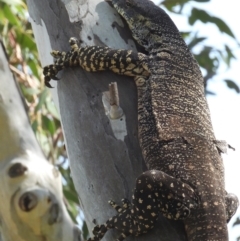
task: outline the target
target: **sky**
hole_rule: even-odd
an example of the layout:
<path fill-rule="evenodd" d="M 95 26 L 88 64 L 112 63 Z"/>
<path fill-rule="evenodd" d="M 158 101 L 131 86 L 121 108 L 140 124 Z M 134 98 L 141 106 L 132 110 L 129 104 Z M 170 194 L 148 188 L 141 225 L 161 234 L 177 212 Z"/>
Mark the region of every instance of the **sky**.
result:
<path fill-rule="evenodd" d="M 237 59 L 231 63 L 231 68 L 227 70 L 225 65 L 221 66 L 218 76 L 209 82 L 208 89 L 216 94 L 207 96 L 216 139 L 221 140 L 225 140 L 237 150 L 235 151 L 230 150 L 223 157 L 225 168 L 226 190 L 229 192 L 235 193 L 238 197 L 240 199 L 240 148 L 240 94 L 237 94 L 235 91 L 228 88 L 223 80 L 228 79 L 234 80 L 240 88 L 240 76 L 239 72 L 240 68 L 240 46 L 231 38 L 225 34 L 221 34 L 213 24 L 202 24 L 198 22 L 194 25 L 194 29 L 198 31 L 199 35 L 209 38 L 203 43 L 223 49 L 224 44 L 228 43 Z M 195 6 L 206 11 L 210 14 L 220 18 L 225 21 L 231 29 L 239 42 L 240 42 L 240 30 L 239 26 L 240 20 L 239 8 L 236 0 L 230 0 L 226 1 L 220 0 L 211 0 L 210 2 L 204 3 L 199 3 L 191 2 L 191 6 Z M 236 217 L 240 217 L 240 207 L 236 216 L 234 217 L 233 217 L 229 225 L 229 241 L 236 241 L 236 239 L 240 234 L 240 225 L 236 226 L 232 229 L 232 224 L 236 219 Z M 186 31 L 192 29 L 190 28 L 186 17 L 181 17 L 171 14 L 170 15 L 180 31 Z M 188 17 L 190 8 L 186 8 L 184 12 Z"/>

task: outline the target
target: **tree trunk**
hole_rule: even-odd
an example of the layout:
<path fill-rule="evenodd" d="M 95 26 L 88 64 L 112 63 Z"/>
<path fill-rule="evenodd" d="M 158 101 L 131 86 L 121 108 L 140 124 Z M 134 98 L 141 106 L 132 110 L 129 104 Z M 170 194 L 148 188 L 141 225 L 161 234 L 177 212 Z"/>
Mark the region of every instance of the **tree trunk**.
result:
<path fill-rule="evenodd" d="M 18 90 L 18 86 L 9 68 L 8 63 L 2 42 L 0 42 L 0 74 L 1 78 L 0 87 L 0 137 L 1 141 L 0 148 L 0 209 L 1 240 L 9 241 L 39 241 L 80 240 L 80 233 L 77 227 L 73 223 L 68 214 L 65 206 L 63 202 L 62 185 L 61 183 L 62 179 L 58 170 L 46 160 L 37 142 L 28 119 L 24 105 Z"/>
<path fill-rule="evenodd" d="M 67 150 L 74 182 L 86 220 L 87 224 L 90 229 L 94 226 L 92 219 L 101 224 L 116 213 L 108 204 L 108 200 L 113 198 L 118 204 L 123 197 L 130 198 L 135 182 L 135 178 L 146 169 L 138 142 L 137 117 L 137 95 L 135 85 L 131 78 L 115 75 L 109 72 L 99 73 L 87 73 L 79 68 L 63 70 L 59 75 L 61 79 L 52 91 L 55 101 L 59 108 Z M 73 1 L 43 0 L 27 0 L 28 7 L 42 65 L 44 66 L 53 62 L 50 56 L 51 49 L 69 51 L 68 41 L 70 37 L 78 37 L 84 45 L 105 45 L 113 48 L 136 49 L 135 44 L 126 25 L 108 2 L 94 0 L 90 2 L 78 0 Z M 181 222 L 170 221 L 160 216 L 157 227 L 148 234 L 137 238 L 130 238 L 126 240 L 171 241 L 182 241 L 186 240 L 184 228 Z M 115 119 L 111 119 L 104 109 L 108 108 L 107 91 L 111 82 L 117 82 L 121 107 L 124 115 Z M 103 240 L 114 240 L 117 236 L 117 231 L 110 230 Z"/>

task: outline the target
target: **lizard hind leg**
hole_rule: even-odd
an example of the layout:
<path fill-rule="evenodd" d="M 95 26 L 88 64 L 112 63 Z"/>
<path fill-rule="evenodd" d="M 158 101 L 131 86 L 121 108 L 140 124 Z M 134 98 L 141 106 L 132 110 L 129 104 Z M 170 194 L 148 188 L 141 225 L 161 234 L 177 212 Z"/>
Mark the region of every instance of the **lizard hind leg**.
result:
<path fill-rule="evenodd" d="M 169 219 L 179 220 L 180 219 L 184 219 L 190 215 L 191 209 L 196 208 L 199 202 L 199 198 L 192 187 L 185 183 L 161 171 L 157 170 L 149 170 L 138 177 L 136 181 L 136 187 L 134 192 L 133 201 L 133 208 L 136 216 L 141 218 L 146 227 L 149 226 L 153 226 L 159 213 L 161 213 Z"/>
<path fill-rule="evenodd" d="M 118 205 L 112 200 L 108 203 L 119 213 L 108 220 L 105 224 L 96 226 L 93 230 L 94 237 L 87 240 L 90 241 L 97 241 L 102 239 L 107 230 L 115 228 L 121 232 L 120 236 L 118 237 L 117 241 L 123 241 L 128 235 L 136 236 L 148 232 L 154 227 L 160 212 L 166 217 L 170 219 L 185 219 L 190 213 L 191 209 L 195 208 L 198 204 L 199 199 L 192 187 L 185 183 L 161 171 L 155 170 L 150 170 L 142 174 L 137 178 L 131 205 L 127 199 L 122 199 L 122 207 Z"/>
<path fill-rule="evenodd" d="M 231 193 L 227 193 L 225 198 L 226 214 L 227 220 L 225 221 L 229 222 L 232 217 L 236 212 L 237 209 L 239 205 L 239 201 L 236 195 L 235 195 Z"/>

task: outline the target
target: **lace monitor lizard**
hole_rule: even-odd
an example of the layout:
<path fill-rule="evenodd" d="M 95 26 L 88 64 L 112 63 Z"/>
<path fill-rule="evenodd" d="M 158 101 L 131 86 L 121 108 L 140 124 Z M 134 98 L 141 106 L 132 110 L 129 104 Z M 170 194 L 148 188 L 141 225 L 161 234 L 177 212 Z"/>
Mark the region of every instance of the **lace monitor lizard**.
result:
<path fill-rule="evenodd" d="M 75 38 L 70 39 L 71 50 L 67 53 L 53 50 L 52 54 L 55 59 L 55 64 L 44 67 L 45 85 L 51 88 L 50 79 L 58 80 L 57 73 L 65 67 L 80 66 L 87 71 L 111 70 L 116 73 L 124 75 L 134 76 L 138 92 L 138 106 L 139 140 L 142 151 L 148 170 L 137 178 L 131 203 L 124 198 L 122 208 L 111 201 L 109 203 L 118 211 L 117 215 L 111 218 L 104 224 L 96 226 L 93 231 L 94 236 L 88 241 L 96 241 L 101 239 L 108 229 L 116 228 L 122 232 L 118 240 L 123 240 L 130 235 L 137 236 L 147 232 L 153 228 L 160 212 L 167 218 L 176 220 L 183 219 L 187 236 L 189 241 L 228 241 L 227 223 L 238 207 L 238 200 L 235 195 L 226 193 L 224 186 L 224 171 L 220 150 L 216 144 L 207 103 L 204 94 L 204 82 L 198 64 L 189 50 L 173 22 L 165 12 L 148 0 L 112 0 L 113 5 L 120 15 L 126 20 L 134 38 L 145 49 L 148 54 L 137 53 L 130 50 L 117 50 L 106 47 L 92 46 L 83 48 L 79 47 Z"/>

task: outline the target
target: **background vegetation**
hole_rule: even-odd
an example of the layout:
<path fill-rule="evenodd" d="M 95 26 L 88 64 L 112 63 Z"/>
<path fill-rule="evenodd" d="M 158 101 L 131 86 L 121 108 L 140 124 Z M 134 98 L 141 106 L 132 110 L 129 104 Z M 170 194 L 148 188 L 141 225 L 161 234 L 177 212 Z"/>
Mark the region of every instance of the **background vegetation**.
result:
<path fill-rule="evenodd" d="M 24 0 L 0 0 L 0 27 L 1 37 L 8 52 L 10 67 L 17 79 L 28 108 L 28 113 L 31 124 L 41 147 L 48 160 L 58 166 L 63 176 L 63 188 L 68 210 L 72 218 L 76 223 L 80 216 L 80 212 L 78 200 L 71 177 L 65 149 L 62 131 L 59 116 L 48 89 L 44 85 L 42 73 L 42 68 L 38 58 L 38 54 L 30 23 L 26 4 Z M 218 72 L 220 64 L 224 64 L 228 69 L 231 66 L 231 62 L 235 57 L 230 47 L 226 43 L 223 47 L 224 51 L 213 46 L 206 45 L 204 41 L 206 37 L 200 36 L 194 26 L 198 20 L 205 24 L 212 23 L 219 29 L 219 31 L 226 34 L 237 41 L 229 26 L 220 18 L 211 15 L 202 9 L 190 6 L 190 1 L 193 2 L 203 3 L 210 2 L 210 0 L 166 0 L 161 3 L 169 12 L 181 15 L 185 7 L 190 7 L 191 11 L 186 17 L 191 28 L 190 32 L 182 32 L 182 34 L 196 58 L 203 72 L 207 94 L 215 94 L 207 90 L 207 85 Z M 238 94 L 240 91 L 238 85 L 232 80 L 228 79 L 224 79 L 227 88 L 233 88 Z M 87 232 L 85 223 L 83 221 L 83 233 L 86 238 Z M 236 220 L 236 224 L 240 223 Z"/>

